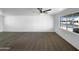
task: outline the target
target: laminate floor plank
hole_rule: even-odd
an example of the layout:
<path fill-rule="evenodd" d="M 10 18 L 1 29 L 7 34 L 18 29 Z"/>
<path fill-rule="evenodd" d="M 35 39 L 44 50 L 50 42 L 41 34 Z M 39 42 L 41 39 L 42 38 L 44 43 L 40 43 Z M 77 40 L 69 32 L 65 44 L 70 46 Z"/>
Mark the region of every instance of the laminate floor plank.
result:
<path fill-rule="evenodd" d="M 0 35 L 0 48 L 3 47 L 7 47 L 11 48 L 7 50 L 9 51 L 76 51 L 78 50 L 71 45 L 58 35 L 54 32 L 1 32 Z M 3 49 L 0 50 L 2 51 L 6 51 L 6 49 L 1 50 Z"/>

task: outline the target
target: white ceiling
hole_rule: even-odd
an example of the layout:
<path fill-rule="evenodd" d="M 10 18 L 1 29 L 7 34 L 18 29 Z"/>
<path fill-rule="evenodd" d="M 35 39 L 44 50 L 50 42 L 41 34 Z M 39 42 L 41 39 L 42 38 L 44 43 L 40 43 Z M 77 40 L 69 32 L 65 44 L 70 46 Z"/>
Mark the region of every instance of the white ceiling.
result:
<path fill-rule="evenodd" d="M 40 12 L 36 9 L 38 8 L 0 8 L 0 10 L 3 12 L 0 12 L 0 14 L 7 15 L 40 15 Z M 63 8 L 50 8 L 53 10 L 47 13 L 50 14 L 54 14 L 59 12 L 65 9 Z M 50 9 L 49 7 L 48 9 Z M 44 7 L 44 9 L 45 9 L 45 8 Z M 47 8 L 46 7 L 46 9 L 47 9 Z"/>

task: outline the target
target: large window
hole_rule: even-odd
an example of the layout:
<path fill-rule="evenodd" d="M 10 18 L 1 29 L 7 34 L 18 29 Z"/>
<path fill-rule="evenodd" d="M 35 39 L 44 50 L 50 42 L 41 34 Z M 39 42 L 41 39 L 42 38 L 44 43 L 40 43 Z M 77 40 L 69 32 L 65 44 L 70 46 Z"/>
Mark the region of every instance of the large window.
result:
<path fill-rule="evenodd" d="M 74 32 L 79 33 L 79 12 L 71 14 L 64 16 L 62 16 L 60 20 L 60 27 L 63 29 Z"/>

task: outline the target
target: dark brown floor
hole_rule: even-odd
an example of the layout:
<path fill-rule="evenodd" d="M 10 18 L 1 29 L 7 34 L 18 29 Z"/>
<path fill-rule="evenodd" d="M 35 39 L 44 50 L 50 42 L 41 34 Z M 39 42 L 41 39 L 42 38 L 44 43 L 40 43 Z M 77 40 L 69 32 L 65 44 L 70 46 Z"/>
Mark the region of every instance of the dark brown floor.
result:
<path fill-rule="evenodd" d="M 0 50 L 4 50 L 17 51 L 75 51 L 78 49 L 76 49 L 72 46 L 59 36 L 55 33 L 49 32 L 4 32 L 0 33 Z"/>

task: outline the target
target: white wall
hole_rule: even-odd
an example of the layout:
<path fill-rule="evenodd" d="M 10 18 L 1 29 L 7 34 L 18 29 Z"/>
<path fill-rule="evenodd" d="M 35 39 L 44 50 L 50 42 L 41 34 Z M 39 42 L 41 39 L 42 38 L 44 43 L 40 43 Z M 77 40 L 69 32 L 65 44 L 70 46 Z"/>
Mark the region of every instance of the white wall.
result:
<path fill-rule="evenodd" d="M 58 34 L 67 41 L 71 44 L 78 49 L 79 49 L 79 34 L 78 34 L 71 32 L 61 29 L 60 28 L 60 17 L 64 15 L 70 14 L 75 12 L 79 12 L 79 8 L 71 8 L 67 9 L 63 11 L 56 15 L 55 16 L 55 32 Z"/>
<path fill-rule="evenodd" d="M 0 32 L 4 31 L 3 30 L 3 20 L 4 20 L 2 15 L 0 15 Z"/>
<path fill-rule="evenodd" d="M 53 16 L 47 15 L 46 16 L 44 15 L 41 16 L 39 15 L 34 16 L 36 15 L 32 16 L 34 15 L 30 16 L 5 16 L 4 21 L 4 31 L 8 31 L 19 32 L 38 32 L 36 31 L 41 32 L 53 32 L 54 31 L 54 27 L 53 24 L 54 26 L 53 22 L 54 24 Z"/>

